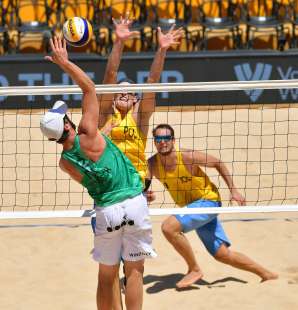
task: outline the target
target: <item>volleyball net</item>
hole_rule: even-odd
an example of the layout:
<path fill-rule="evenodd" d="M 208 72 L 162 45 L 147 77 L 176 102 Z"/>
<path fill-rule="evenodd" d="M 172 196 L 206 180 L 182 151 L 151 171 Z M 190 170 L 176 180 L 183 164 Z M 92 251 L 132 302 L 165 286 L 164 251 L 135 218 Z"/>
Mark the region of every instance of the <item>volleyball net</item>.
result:
<path fill-rule="evenodd" d="M 178 208 L 163 185 L 154 179 L 151 186 L 157 197 L 150 205 L 151 215 L 197 213 L 273 212 L 298 211 L 298 104 L 228 105 L 201 105 L 189 106 L 184 102 L 179 106 L 172 107 L 170 101 L 168 106 L 156 107 L 151 119 L 146 149 L 147 158 L 155 154 L 156 150 L 152 136 L 152 129 L 160 123 L 166 123 L 174 127 L 176 144 L 179 148 L 197 150 L 213 155 L 226 164 L 238 189 L 246 197 L 247 207 L 231 206 L 229 189 L 216 170 L 202 167 L 203 171 L 208 175 L 221 194 L 223 207 L 210 209 L 188 210 Z M 40 118 L 46 109 L 7 110 L 1 109 L 0 114 L 0 218 L 53 217 L 79 217 L 92 216 L 93 202 L 86 190 L 79 184 L 70 179 L 58 166 L 62 146 L 45 139 L 40 130 Z M 183 95 L 190 92 L 223 91 L 235 92 L 256 89 L 289 89 L 298 88 L 298 80 L 275 81 L 221 82 L 202 83 L 118 85 L 96 85 L 97 93 L 154 92 L 176 92 L 183 99 Z M 53 95 L 80 94 L 81 90 L 77 86 L 51 87 L 0 87 L 0 96 L 13 96 L 17 102 L 19 96 L 36 95 Z M 81 117 L 81 109 L 71 109 L 68 113 L 74 123 L 78 124 Z"/>

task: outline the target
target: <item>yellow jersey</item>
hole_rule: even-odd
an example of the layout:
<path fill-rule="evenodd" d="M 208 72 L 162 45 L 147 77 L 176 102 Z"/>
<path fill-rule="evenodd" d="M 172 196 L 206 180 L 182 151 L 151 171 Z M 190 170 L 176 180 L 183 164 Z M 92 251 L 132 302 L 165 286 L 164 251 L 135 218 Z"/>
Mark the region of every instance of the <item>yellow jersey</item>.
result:
<path fill-rule="evenodd" d="M 131 109 L 122 120 L 120 112 L 116 111 L 108 121 L 118 124 L 110 132 L 109 136 L 114 143 L 130 160 L 140 175 L 143 182 L 143 184 L 148 171 L 148 167 L 145 154 L 146 138 L 137 126 L 132 114 L 132 110 Z"/>
<path fill-rule="evenodd" d="M 160 155 L 158 153 L 156 157 L 158 169 L 159 177 L 160 182 L 162 182 L 169 192 L 171 196 L 174 201 L 178 206 L 183 207 L 197 200 L 203 199 L 206 200 L 219 201 L 221 200 L 220 195 L 216 187 L 210 180 L 208 176 L 198 167 L 198 175 L 194 176 L 188 171 L 183 162 L 182 153 L 178 150 L 176 151 L 177 157 L 177 164 L 175 170 L 171 171 L 165 171 L 160 159 Z"/>

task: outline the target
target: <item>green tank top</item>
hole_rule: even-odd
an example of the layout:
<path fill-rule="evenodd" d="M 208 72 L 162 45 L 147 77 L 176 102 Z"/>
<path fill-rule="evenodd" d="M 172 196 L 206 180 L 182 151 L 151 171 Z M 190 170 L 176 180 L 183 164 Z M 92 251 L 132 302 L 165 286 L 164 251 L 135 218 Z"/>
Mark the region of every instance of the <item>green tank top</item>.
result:
<path fill-rule="evenodd" d="M 112 142 L 109 138 L 103 135 L 106 142 L 106 147 L 98 161 L 94 162 L 87 158 L 80 146 L 79 136 L 76 135 L 72 149 L 62 152 L 62 158 L 68 161 L 82 174 L 83 178 L 81 184 L 87 188 L 89 194 L 94 200 L 97 206 L 103 207 L 118 203 L 126 199 L 134 197 L 141 193 L 143 187 L 141 179 L 137 171 L 129 160 Z"/>

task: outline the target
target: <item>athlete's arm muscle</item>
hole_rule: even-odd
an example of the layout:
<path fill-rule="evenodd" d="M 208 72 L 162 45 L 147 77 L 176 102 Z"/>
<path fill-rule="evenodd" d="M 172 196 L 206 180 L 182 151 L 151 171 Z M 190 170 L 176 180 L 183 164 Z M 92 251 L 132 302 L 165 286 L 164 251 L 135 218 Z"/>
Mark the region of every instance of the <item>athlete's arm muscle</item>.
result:
<path fill-rule="evenodd" d="M 221 160 L 211 155 L 198 151 L 193 151 L 191 157 L 192 155 L 193 164 L 196 165 L 203 166 L 216 169 L 227 185 L 231 193 L 230 200 L 234 200 L 240 205 L 245 205 L 246 202 L 245 199 L 240 193 L 234 184 L 232 176 L 227 167 Z"/>
<path fill-rule="evenodd" d="M 70 175 L 71 178 L 80 183 L 81 183 L 82 179 L 82 176 L 78 170 L 66 160 L 62 158 L 61 158 L 59 162 L 59 167 L 65 172 Z"/>

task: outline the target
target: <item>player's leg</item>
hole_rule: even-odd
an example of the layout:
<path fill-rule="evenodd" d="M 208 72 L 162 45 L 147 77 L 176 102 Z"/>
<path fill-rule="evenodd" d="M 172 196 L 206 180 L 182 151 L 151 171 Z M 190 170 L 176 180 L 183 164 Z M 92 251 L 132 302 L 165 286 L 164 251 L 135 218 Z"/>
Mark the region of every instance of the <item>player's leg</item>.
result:
<path fill-rule="evenodd" d="M 117 281 L 118 277 L 119 269 L 119 264 L 115 265 L 109 265 L 99 264 L 98 282 L 97 293 L 97 305 L 98 309 L 103 310 L 122 309 L 121 305 L 119 301 L 119 294 L 116 306 L 116 309 L 114 305 L 113 305 L 115 297 L 115 287 L 114 289 L 115 282 L 118 288 L 120 283 Z M 116 294 L 120 290 L 116 288 Z"/>
<path fill-rule="evenodd" d="M 275 279 L 279 278 L 277 274 L 270 271 L 254 261 L 247 256 L 241 253 L 234 251 L 230 249 L 224 244 L 222 244 L 216 253 L 214 257 L 217 261 L 224 263 L 239 269 L 251 272 L 259 276 L 260 277 L 262 282 L 269 280 Z"/>
<path fill-rule="evenodd" d="M 206 225 L 198 229 L 197 228 L 197 233 L 208 251 L 217 261 L 230 265 L 234 267 L 254 273 L 260 276 L 263 282 L 264 281 L 278 278 L 277 274 L 271 272 L 255 262 L 245 255 L 241 253 L 230 250 L 230 242 L 226 235 L 222 226 L 219 219 L 215 217 L 215 219 Z"/>
<path fill-rule="evenodd" d="M 127 310 L 141 310 L 143 302 L 143 281 L 144 263 L 144 259 L 136 261 L 124 261 L 126 281 L 125 294 L 125 302 Z"/>
<path fill-rule="evenodd" d="M 188 266 L 188 273 L 175 285 L 179 288 L 183 288 L 187 287 L 191 285 L 203 277 L 203 274 L 196 260 L 191 246 L 184 234 L 190 231 L 199 229 L 218 216 L 215 214 L 189 214 L 185 215 L 178 215 L 169 217 L 162 225 L 162 230 L 164 234 L 168 240 L 185 260 Z M 217 207 L 221 206 L 220 202 L 215 201 L 203 200 L 198 200 L 187 205 L 187 208 L 194 208 Z"/>
<path fill-rule="evenodd" d="M 118 204 L 117 204 L 103 208 L 96 208 L 96 221 L 93 220 L 92 226 L 94 229 L 94 242 L 93 257 L 99 264 L 97 299 L 98 309 L 106 309 L 121 310 L 122 308 L 121 296 L 119 284 L 119 267 L 121 258 L 122 240 L 122 232 L 120 228 L 123 217 L 121 213 L 123 208 Z"/>
<path fill-rule="evenodd" d="M 185 261 L 188 267 L 187 274 L 175 285 L 179 288 L 186 287 L 191 285 L 203 277 L 203 274 L 198 264 L 196 259 L 192 248 L 188 240 L 183 232 L 185 227 L 185 221 L 183 219 L 186 215 L 183 217 L 179 217 L 171 216 L 165 220 L 162 224 L 162 231 L 167 240 L 168 240 L 175 249 L 182 257 Z"/>
<path fill-rule="evenodd" d="M 122 300 L 121 293 L 120 284 L 119 273 L 117 273 L 117 274 L 114 281 L 113 288 L 112 306 L 112 310 L 123 310 Z M 91 217 L 91 225 L 93 233 L 95 234 L 96 224 L 96 217 Z M 99 293 L 99 289 L 97 289 L 97 304 L 99 304 L 99 297 L 100 299 Z"/>
<path fill-rule="evenodd" d="M 123 250 L 121 254 L 124 260 L 125 274 L 126 278 L 125 297 L 126 308 L 129 310 L 138 310 L 142 308 L 143 294 L 143 282 L 144 260 L 146 258 L 151 258 L 156 257 L 156 254 L 152 247 L 152 227 L 150 221 L 147 202 L 143 195 L 138 196 L 127 200 L 123 203 L 125 214 L 125 221 L 126 223 L 123 227 Z"/>

